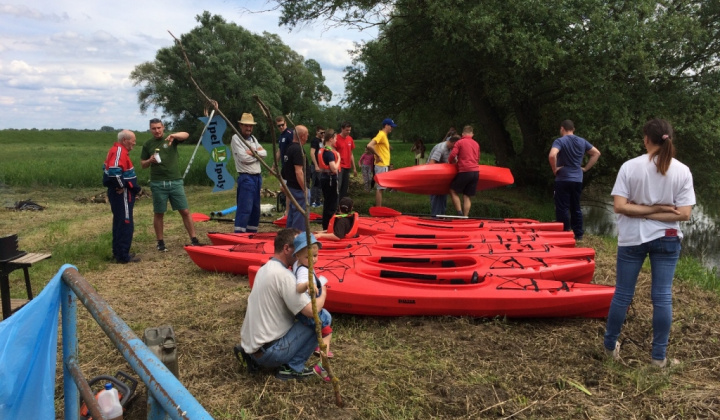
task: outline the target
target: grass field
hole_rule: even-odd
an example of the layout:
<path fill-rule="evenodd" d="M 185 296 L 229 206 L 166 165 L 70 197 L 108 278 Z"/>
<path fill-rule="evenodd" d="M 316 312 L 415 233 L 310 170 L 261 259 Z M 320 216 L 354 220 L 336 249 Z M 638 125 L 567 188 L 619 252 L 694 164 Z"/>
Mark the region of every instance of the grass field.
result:
<path fill-rule="evenodd" d="M 333 369 L 339 377 L 345 408 L 336 408 L 332 388 L 315 380 L 300 383 L 276 381 L 271 375 L 249 376 L 232 357 L 231 348 L 237 342 L 249 291 L 247 277 L 201 271 L 187 257 L 182 246 L 190 241 L 176 212 L 166 215 L 166 241 L 171 251 L 162 254 L 155 251 L 151 199 L 140 199 L 135 208 L 136 223 L 133 249 L 144 261 L 133 265 L 120 265 L 110 262 L 111 216 L 108 204 L 87 202 L 89 198 L 102 192 L 100 165 L 116 134 L 86 133 L 46 137 L 46 147 L 39 138 L 17 137 L 9 143 L 6 131 L 0 133 L 0 143 L 13 154 L 1 154 L 0 235 L 19 233 L 21 250 L 53 253 L 53 257 L 30 268 L 34 290 L 37 294 L 62 264 L 71 262 L 140 337 L 145 328 L 172 324 L 178 339 L 180 380 L 216 419 L 295 419 L 305 417 L 348 419 L 493 419 L 718 418 L 720 351 L 717 340 L 720 315 L 719 295 L 696 285 L 702 275 L 696 263 L 681 261 L 675 288 L 675 314 L 669 352 L 683 363 L 665 372 L 648 368 L 652 316 L 649 269 L 644 269 L 622 338 L 622 363 L 605 361 L 600 346 L 605 321 L 581 319 L 478 319 L 463 317 L 371 317 L 334 314 Z M 542 193 L 506 188 L 480 193 L 473 203 L 473 214 L 491 217 L 524 217 L 552 220 L 552 201 Z M 79 309 L 80 364 L 87 378 L 131 369 L 83 308 Z M 614 284 L 615 239 L 588 235 L 581 245 L 596 249 L 595 283 Z M 207 185 L 191 185 L 186 188 L 191 211 L 207 213 L 234 205 L 235 191 L 212 193 Z M 405 212 L 428 213 L 427 197 L 394 192 L 385 194 L 384 204 Z M 80 158 L 94 163 L 75 174 L 90 184 L 57 182 L 63 172 L 54 167 L 63 164 L 73 172 Z M 364 193 L 357 178 L 350 189 L 362 214 L 374 203 L 374 193 Z M 47 208 L 42 211 L 10 211 L 5 206 L 28 197 Z M 199 238 L 211 231 L 232 231 L 228 224 L 196 223 Z M 148 418 L 143 396 L 133 406 L 124 419 Z M 394 144 L 394 163 L 412 161 L 408 145 Z M 16 272 L 11 275 L 12 297 L 23 298 L 22 276 Z M 56 384 L 57 414 L 62 412 L 62 381 Z M 8 167 L 30 173 L 21 178 L 8 178 Z M 264 218 L 263 230 L 275 230 L 270 218 Z M 182 155 L 188 160 L 192 148 L 181 148 Z M 265 186 L 275 191 L 277 182 L 266 180 Z M 35 156 L 28 164 L 24 157 Z"/>

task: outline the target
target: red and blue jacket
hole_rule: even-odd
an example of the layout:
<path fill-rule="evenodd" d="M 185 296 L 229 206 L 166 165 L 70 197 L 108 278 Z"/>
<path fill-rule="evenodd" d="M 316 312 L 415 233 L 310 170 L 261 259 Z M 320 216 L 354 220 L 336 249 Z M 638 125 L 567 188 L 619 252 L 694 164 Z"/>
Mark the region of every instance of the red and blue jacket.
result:
<path fill-rule="evenodd" d="M 103 166 L 104 171 L 103 178 L 103 185 L 111 189 L 119 189 L 117 188 L 127 189 L 129 193 L 137 194 L 141 191 L 141 187 L 137 184 L 137 179 L 134 168 L 129 156 L 128 150 L 119 143 L 117 141 L 109 151 Z"/>

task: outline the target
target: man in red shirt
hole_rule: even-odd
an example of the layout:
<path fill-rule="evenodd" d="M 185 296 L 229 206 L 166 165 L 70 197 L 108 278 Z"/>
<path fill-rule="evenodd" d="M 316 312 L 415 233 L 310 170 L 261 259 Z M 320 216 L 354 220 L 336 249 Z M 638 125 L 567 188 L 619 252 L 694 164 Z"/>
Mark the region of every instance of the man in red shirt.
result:
<path fill-rule="evenodd" d="M 473 127 L 468 125 L 464 127 L 461 139 L 456 142 L 448 158 L 448 163 L 457 163 L 458 173 L 451 183 L 450 188 L 450 194 L 458 215 L 468 217 L 471 205 L 471 198 L 475 195 L 479 178 L 479 170 L 478 166 L 480 154 L 479 144 L 473 138 Z M 461 204 L 459 194 L 463 194 L 463 207 Z"/>
<path fill-rule="evenodd" d="M 350 134 L 352 126 L 350 122 L 346 121 L 341 124 L 341 131 L 337 136 L 336 149 L 339 153 L 341 158 L 341 173 L 338 180 L 339 188 L 339 193 L 338 200 L 348 195 L 348 191 L 351 167 L 353 176 L 357 175 L 356 165 L 353 154 L 353 150 L 355 147 L 354 141 Z"/>

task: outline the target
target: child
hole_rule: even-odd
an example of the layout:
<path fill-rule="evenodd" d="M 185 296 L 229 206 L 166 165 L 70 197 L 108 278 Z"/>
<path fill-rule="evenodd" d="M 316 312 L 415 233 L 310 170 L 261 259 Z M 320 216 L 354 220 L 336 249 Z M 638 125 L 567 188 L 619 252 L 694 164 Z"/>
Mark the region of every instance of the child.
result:
<path fill-rule="evenodd" d="M 426 148 L 421 138 L 417 137 L 414 142 L 413 146 L 411 148 L 411 152 L 415 152 L 415 165 L 419 165 L 424 157 L 424 154 L 426 150 Z"/>
<path fill-rule="evenodd" d="M 307 293 L 309 288 L 308 283 L 309 279 L 315 281 L 317 297 L 321 296 L 323 286 L 328 282 L 325 277 L 317 277 L 314 272 L 309 278 L 308 266 L 310 257 L 313 257 L 313 263 L 317 263 L 318 251 L 322 246 L 313 234 L 310 234 L 310 247 L 307 246 L 307 240 L 305 232 L 302 232 L 294 238 L 294 255 L 298 258 L 292 268 L 296 278 L 297 288 L 297 293 Z M 321 309 L 318 314 L 322 327 L 323 340 L 326 346 L 326 354 L 328 358 L 332 358 L 333 354 L 330 350 L 330 344 L 332 332 L 331 324 L 332 318 L 330 313 L 325 309 Z M 315 326 L 314 320 L 298 312 L 296 319 L 305 325 L 313 327 Z M 315 348 L 315 354 L 320 355 L 320 348 Z M 326 378 L 321 375 L 327 382 L 330 378 Z"/>
<path fill-rule="evenodd" d="M 358 163 L 361 168 L 364 184 L 364 191 L 369 193 L 372 189 L 372 182 L 374 174 L 374 169 L 373 171 L 374 163 L 374 155 L 370 149 L 366 148 L 364 153 L 361 156 L 358 161 Z"/>
<path fill-rule="evenodd" d="M 324 231 L 316 232 L 315 234 L 317 238 L 327 240 L 340 240 L 347 237 L 352 238 L 357 235 L 358 227 L 357 221 L 358 217 L 357 213 L 353 211 L 353 200 L 349 197 L 344 197 L 340 200 L 339 207 L 339 213 L 334 215 L 329 222 L 328 229 Z"/>

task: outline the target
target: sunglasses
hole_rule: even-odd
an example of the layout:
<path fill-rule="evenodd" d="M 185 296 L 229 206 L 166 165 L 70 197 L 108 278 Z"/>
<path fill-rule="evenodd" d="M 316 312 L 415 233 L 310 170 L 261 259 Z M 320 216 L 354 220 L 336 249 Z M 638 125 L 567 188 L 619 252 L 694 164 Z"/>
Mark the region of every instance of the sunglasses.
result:
<path fill-rule="evenodd" d="M 278 124 L 277 127 L 280 128 L 284 127 L 286 125 L 284 124 Z"/>
<path fill-rule="evenodd" d="M 318 132 L 318 136 L 319 135 L 321 136 L 325 134 L 325 132 Z"/>

